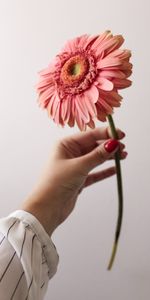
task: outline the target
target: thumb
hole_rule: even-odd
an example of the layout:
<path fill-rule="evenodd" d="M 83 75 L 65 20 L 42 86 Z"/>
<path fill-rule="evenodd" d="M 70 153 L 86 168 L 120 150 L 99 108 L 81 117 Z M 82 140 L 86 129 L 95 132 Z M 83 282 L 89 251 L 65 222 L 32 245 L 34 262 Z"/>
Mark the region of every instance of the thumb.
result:
<path fill-rule="evenodd" d="M 86 172 L 90 172 L 92 169 L 101 164 L 110 158 L 119 148 L 119 144 L 118 140 L 114 139 L 110 139 L 108 140 L 97 147 L 89 153 L 84 155 L 79 158 L 81 164 L 80 167 L 82 164 L 82 169 L 86 171 Z"/>

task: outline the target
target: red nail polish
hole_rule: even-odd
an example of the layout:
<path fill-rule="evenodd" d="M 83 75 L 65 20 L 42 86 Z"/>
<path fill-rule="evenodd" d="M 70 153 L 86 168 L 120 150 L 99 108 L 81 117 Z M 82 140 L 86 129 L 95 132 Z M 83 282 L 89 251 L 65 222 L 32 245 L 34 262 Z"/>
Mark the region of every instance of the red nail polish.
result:
<path fill-rule="evenodd" d="M 105 143 L 104 146 L 106 151 L 110 153 L 114 151 L 119 145 L 119 144 L 118 140 L 115 139 L 111 139 Z"/>

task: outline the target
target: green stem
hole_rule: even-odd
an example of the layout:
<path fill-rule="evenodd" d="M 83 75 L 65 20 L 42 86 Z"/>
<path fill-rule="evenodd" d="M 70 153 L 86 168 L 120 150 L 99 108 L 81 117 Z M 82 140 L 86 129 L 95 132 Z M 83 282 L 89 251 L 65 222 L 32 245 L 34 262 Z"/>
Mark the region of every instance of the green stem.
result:
<path fill-rule="evenodd" d="M 123 195 L 122 178 L 121 174 L 120 155 L 120 151 L 117 151 L 115 154 L 115 160 L 117 176 L 118 197 L 118 216 L 117 223 L 116 227 L 115 238 L 114 242 L 111 257 L 108 266 L 108 270 L 111 270 L 115 257 L 117 250 L 118 243 L 121 230 L 122 221 L 123 213 Z M 111 115 L 109 115 L 107 116 L 108 120 L 112 135 L 113 138 L 118 139 L 117 131 L 116 130 L 113 119 Z"/>

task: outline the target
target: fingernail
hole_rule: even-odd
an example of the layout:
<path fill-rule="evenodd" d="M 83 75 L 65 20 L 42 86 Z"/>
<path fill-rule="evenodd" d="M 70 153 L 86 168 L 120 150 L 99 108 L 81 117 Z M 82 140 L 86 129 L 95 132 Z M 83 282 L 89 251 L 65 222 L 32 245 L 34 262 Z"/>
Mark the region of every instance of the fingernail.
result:
<path fill-rule="evenodd" d="M 122 130 L 121 132 L 121 136 L 123 139 L 126 135 Z"/>
<path fill-rule="evenodd" d="M 114 151 L 119 145 L 119 144 L 118 140 L 114 139 L 111 139 L 105 143 L 104 146 L 105 150 L 110 153 Z"/>
<path fill-rule="evenodd" d="M 128 153 L 129 152 L 124 152 L 124 156 L 127 157 Z"/>

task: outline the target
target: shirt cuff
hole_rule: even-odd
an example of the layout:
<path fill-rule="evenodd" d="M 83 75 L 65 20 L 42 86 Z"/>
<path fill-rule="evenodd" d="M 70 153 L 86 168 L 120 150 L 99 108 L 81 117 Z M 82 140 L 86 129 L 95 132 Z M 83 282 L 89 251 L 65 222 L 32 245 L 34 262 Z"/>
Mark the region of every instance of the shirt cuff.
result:
<path fill-rule="evenodd" d="M 23 210 L 16 210 L 7 217 L 14 217 L 18 219 L 24 223 L 25 225 L 29 225 L 33 231 L 36 235 L 41 244 L 47 263 L 49 270 L 49 279 L 54 276 L 55 272 L 56 273 L 59 260 L 59 256 L 57 252 L 57 250 L 54 244 L 42 225 L 36 217 L 30 213 Z"/>

